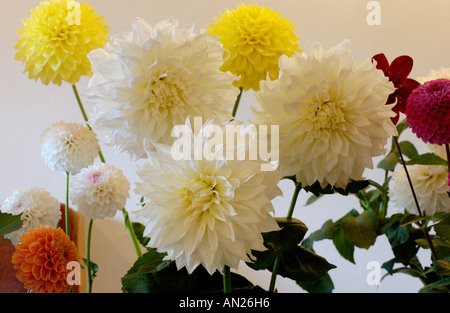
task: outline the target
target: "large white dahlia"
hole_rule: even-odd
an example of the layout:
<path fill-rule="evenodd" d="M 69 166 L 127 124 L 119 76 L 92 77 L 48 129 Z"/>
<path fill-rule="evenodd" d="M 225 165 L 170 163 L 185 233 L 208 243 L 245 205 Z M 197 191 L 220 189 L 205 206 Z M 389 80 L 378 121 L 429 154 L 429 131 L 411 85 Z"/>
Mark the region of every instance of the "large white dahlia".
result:
<path fill-rule="evenodd" d="M 80 173 L 72 177 L 70 198 L 72 203 L 76 209 L 84 215 L 92 219 L 101 219 L 114 216 L 116 212 L 124 207 L 129 196 L 130 183 L 120 170 L 111 165 L 103 163 L 98 163 L 90 166 L 86 168 L 82 169 Z"/>
<path fill-rule="evenodd" d="M 49 225 L 53 227 L 56 227 L 62 215 L 60 204 L 61 203 L 47 191 L 39 187 L 29 187 L 19 190 L 14 190 L 4 201 L 0 207 L 0 211 L 4 213 L 8 213 L 13 215 L 17 215 L 21 214 L 22 227 L 19 229 L 4 236 L 7 238 L 14 244 L 20 243 L 20 235 L 24 234 L 29 230 L 41 225 Z"/>
<path fill-rule="evenodd" d="M 168 254 L 167 259 L 174 260 L 178 268 L 186 267 L 189 273 L 201 265 L 211 274 L 217 270 L 222 270 L 225 265 L 237 268 L 240 261 L 249 261 L 252 250 L 261 251 L 266 250 L 263 241 L 262 233 L 279 229 L 274 217 L 271 200 L 282 193 L 277 185 L 280 177 L 278 171 L 261 171 L 261 162 L 257 160 L 247 160 L 203 157 L 196 161 L 193 153 L 191 158 L 186 158 L 176 161 L 172 156 L 171 148 L 159 145 L 156 152 L 149 151 L 149 160 L 139 166 L 138 173 L 143 182 L 136 184 L 136 192 L 149 200 L 142 209 L 133 213 L 147 218 L 144 236 L 151 238 L 148 245 Z M 204 139 L 203 144 L 210 140 Z"/>
<path fill-rule="evenodd" d="M 230 110 L 239 92 L 238 88 L 232 85 L 235 78 L 232 74 L 219 70 L 222 63 L 223 49 L 217 38 L 203 32 L 198 34 L 194 33 L 192 29 L 186 30 L 178 27 L 175 21 L 163 21 L 153 27 L 147 24 L 144 19 L 137 19 L 131 31 L 118 34 L 111 38 L 111 43 L 106 45 L 104 49 L 96 49 L 88 54 L 93 70 L 93 75 L 88 86 L 87 101 L 95 107 L 92 124 L 109 132 L 108 143 L 115 146 L 120 151 L 128 151 L 133 158 L 138 159 L 146 156 L 145 149 L 156 143 L 171 144 L 171 129 L 176 124 L 183 124 L 187 116 L 201 117 L 205 120 L 212 118 L 225 122 L 231 118 Z"/>
<path fill-rule="evenodd" d="M 396 114 L 391 111 L 393 105 L 386 105 L 387 98 L 395 89 L 381 71 L 368 59 L 361 61 L 354 61 L 347 40 L 328 50 L 316 43 L 306 54 L 298 54 L 290 58 L 282 56 L 280 60 L 280 76 L 278 80 L 261 82 L 261 91 L 255 95 L 262 109 L 254 108 L 255 124 L 279 125 L 280 172 L 284 176 L 296 175 L 298 181 L 305 186 L 313 184 L 317 181 L 323 186 L 329 184 L 339 187 L 344 187 L 352 180 L 361 180 L 365 168 L 373 168 L 372 157 L 383 155 L 386 151 L 385 146 L 389 137 L 398 133 L 390 118 Z"/>
<path fill-rule="evenodd" d="M 421 211 L 428 215 L 432 215 L 435 211 L 450 211 L 450 198 L 447 193 L 448 191 L 448 171 L 446 166 L 436 165 L 409 165 L 408 171 Z M 394 173 L 390 185 L 390 190 L 389 195 L 395 206 L 401 210 L 405 209 L 412 213 L 418 213 L 404 167 L 399 167 Z"/>

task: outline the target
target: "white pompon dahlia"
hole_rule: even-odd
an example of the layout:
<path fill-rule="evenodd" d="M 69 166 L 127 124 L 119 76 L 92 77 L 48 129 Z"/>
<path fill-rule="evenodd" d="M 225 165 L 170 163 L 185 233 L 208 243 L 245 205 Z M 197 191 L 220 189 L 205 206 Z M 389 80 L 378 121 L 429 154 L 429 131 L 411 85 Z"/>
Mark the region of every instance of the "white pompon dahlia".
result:
<path fill-rule="evenodd" d="M 113 145 L 120 151 L 126 151 L 135 159 L 146 157 L 145 149 L 152 147 L 153 143 L 171 144 L 171 128 L 177 124 L 184 124 L 186 117 L 191 116 L 201 117 L 205 120 L 212 118 L 222 121 L 232 119 L 230 111 L 239 92 L 239 88 L 232 86 L 235 78 L 232 74 L 220 70 L 224 50 L 216 37 L 205 33 L 195 34 L 192 29 L 187 30 L 180 28 L 176 22 L 164 21 L 153 27 L 147 24 L 144 19 L 137 19 L 131 31 L 122 33 L 112 37 L 111 44 L 107 44 L 104 49 L 96 49 L 88 54 L 93 70 L 93 75 L 88 86 L 87 101 L 95 107 L 95 113 L 91 123 L 97 127 L 109 131 L 108 144 Z"/>
<path fill-rule="evenodd" d="M 129 196 L 130 183 L 121 170 L 115 168 L 114 166 L 102 163 L 92 165 L 86 168 L 82 169 L 80 173 L 72 177 L 70 197 L 73 205 L 76 209 L 84 215 L 92 219 L 102 219 L 108 217 L 113 217 L 117 211 L 123 209 Z"/>
<path fill-rule="evenodd" d="M 52 170 L 65 173 L 76 174 L 83 168 L 92 164 L 99 152 L 100 147 L 95 133 L 83 125 L 78 123 L 73 123 L 57 122 L 43 132 L 41 136 L 41 153 L 46 163 Z"/>
<path fill-rule="evenodd" d="M 277 185 L 280 177 L 278 171 L 261 171 L 261 162 L 248 160 L 203 157 L 196 161 L 194 157 L 176 161 L 172 156 L 171 148 L 158 145 L 156 152 L 150 150 L 148 160 L 138 168 L 138 174 L 143 182 L 136 184 L 136 193 L 145 197 L 148 201 L 142 210 L 132 212 L 147 219 L 144 236 L 151 238 L 148 245 L 168 254 L 167 259 L 174 260 L 179 269 L 185 267 L 190 273 L 201 264 L 211 275 L 217 270 L 221 271 L 225 265 L 236 268 L 241 260 L 248 261 L 253 250 L 260 251 L 267 250 L 263 243 L 262 232 L 280 230 L 272 214 L 274 209 L 271 200 L 282 193 Z M 202 141 L 206 146 L 208 141 L 212 139 Z"/>
<path fill-rule="evenodd" d="M 439 79 L 441 78 L 450 79 L 450 68 L 441 67 L 437 69 L 433 69 L 425 76 L 417 77 L 417 81 L 422 84 L 428 81 Z"/>
<path fill-rule="evenodd" d="M 450 212 L 450 198 L 447 193 L 448 191 L 448 172 L 446 166 L 436 165 L 411 165 L 407 167 L 421 211 L 428 215 L 432 215 L 435 211 L 443 211 Z M 389 196 L 395 205 L 401 210 L 405 209 L 412 213 L 418 213 L 417 209 L 405 171 L 404 167 L 399 167 L 394 173 L 390 185 L 390 189 Z"/>
<path fill-rule="evenodd" d="M 37 187 L 30 187 L 20 190 L 14 190 L 4 201 L 0 208 L 0 212 L 7 213 L 14 215 L 22 214 L 21 219 L 23 223 L 21 228 L 4 236 L 14 244 L 18 244 L 20 241 L 20 236 L 29 230 L 41 225 L 49 225 L 53 227 L 56 227 L 62 216 L 60 202 L 44 189 Z"/>
<path fill-rule="evenodd" d="M 393 105 L 386 105 L 387 97 L 395 90 L 393 85 L 369 59 L 355 62 L 351 54 L 346 40 L 328 51 L 320 44 L 315 45 L 305 54 L 298 54 L 290 58 L 282 56 L 280 60 L 280 76 L 278 80 L 261 82 L 261 92 L 255 93 L 262 110 L 254 109 L 256 117 L 254 124 L 279 125 L 280 172 L 284 176 L 295 176 L 304 186 L 311 185 L 318 181 L 322 186 L 331 185 L 344 188 L 352 180 L 361 180 L 365 168 L 373 168 L 373 157 L 383 155 L 388 138 L 398 133 L 390 118 L 395 115 L 392 110 Z"/>

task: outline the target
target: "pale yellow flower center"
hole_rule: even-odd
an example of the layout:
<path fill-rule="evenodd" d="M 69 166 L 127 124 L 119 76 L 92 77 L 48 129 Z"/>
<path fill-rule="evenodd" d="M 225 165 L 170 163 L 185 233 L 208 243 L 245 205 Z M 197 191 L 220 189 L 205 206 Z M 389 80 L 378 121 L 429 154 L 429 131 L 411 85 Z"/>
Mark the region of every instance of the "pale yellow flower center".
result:
<path fill-rule="evenodd" d="M 144 98 L 147 105 L 149 116 L 151 118 L 161 117 L 161 113 L 163 118 L 169 114 L 174 115 L 184 115 L 184 104 L 183 97 L 186 91 L 186 87 L 181 78 L 181 74 L 170 70 L 166 71 L 159 71 L 156 73 L 152 73 L 148 80 L 148 82 L 144 91 Z"/>
<path fill-rule="evenodd" d="M 311 107 L 311 112 L 308 118 L 312 121 L 315 130 L 326 129 L 336 130 L 338 129 L 345 130 L 345 116 L 342 110 L 340 101 L 336 102 L 329 101 L 331 102 L 318 103 L 314 103 Z"/>
<path fill-rule="evenodd" d="M 230 214 L 228 201 L 232 200 L 234 196 L 234 191 L 237 184 L 236 182 L 229 182 L 226 178 L 222 177 L 209 176 L 205 175 L 200 175 L 199 179 L 192 181 L 184 187 L 184 195 L 187 205 L 187 209 L 191 211 L 193 215 L 201 213 L 209 213 L 216 217 L 222 217 Z"/>
<path fill-rule="evenodd" d="M 148 102 L 153 105 L 157 107 L 166 108 L 176 107 L 182 104 L 178 92 L 178 88 L 177 84 L 169 81 L 164 77 L 155 77 L 151 78 L 147 87 L 147 92 Z"/>

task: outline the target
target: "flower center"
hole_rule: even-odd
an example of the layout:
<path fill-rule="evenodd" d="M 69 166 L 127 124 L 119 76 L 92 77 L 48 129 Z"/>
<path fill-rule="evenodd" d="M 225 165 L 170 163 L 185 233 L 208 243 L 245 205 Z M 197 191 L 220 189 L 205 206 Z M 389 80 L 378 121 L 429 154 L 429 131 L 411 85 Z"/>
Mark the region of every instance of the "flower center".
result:
<path fill-rule="evenodd" d="M 233 181 L 229 181 L 223 177 L 210 176 L 206 175 L 201 175 L 199 179 L 191 182 L 185 186 L 184 195 L 188 205 L 188 210 L 191 210 L 193 214 L 204 213 L 210 213 L 214 216 L 223 216 L 223 213 L 230 211 L 228 201 L 233 199 L 234 193 L 237 183 Z"/>
<path fill-rule="evenodd" d="M 154 118 L 155 114 L 162 113 L 165 117 L 169 111 L 171 115 L 184 114 L 184 105 L 183 96 L 186 88 L 181 78 L 181 74 L 177 71 L 158 68 L 154 68 L 149 76 L 148 82 L 144 91 L 144 98 L 150 110 L 152 117 Z"/>
<path fill-rule="evenodd" d="M 218 194 L 215 188 L 215 184 L 211 180 L 207 181 L 200 179 L 188 184 L 185 188 L 184 195 L 191 208 L 195 210 L 199 209 L 203 211 L 208 208 L 208 204 L 212 202 L 215 194 L 218 198 Z"/>
<path fill-rule="evenodd" d="M 311 108 L 311 112 L 308 118 L 313 122 L 315 130 L 328 129 L 334 129 L 332 130 L 340 129 L 344 129 L 345 116 L 341 108 L 342 103 L 338 102 L 332 102 L 314 103 Z"/>
<path fill-rule="evenodd" d="M 99 172 L 93 172 L 95 173 L 91 173 L 88 178 L 91 183 L 95 184 L 102 178 L 102 174 Z"/>

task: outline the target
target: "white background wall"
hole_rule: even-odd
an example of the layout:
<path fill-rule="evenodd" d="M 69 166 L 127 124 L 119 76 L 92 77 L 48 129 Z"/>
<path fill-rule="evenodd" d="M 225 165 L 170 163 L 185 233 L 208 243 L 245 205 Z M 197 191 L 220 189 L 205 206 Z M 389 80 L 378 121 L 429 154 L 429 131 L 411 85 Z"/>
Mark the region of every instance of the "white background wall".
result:
<path fill-rule="evenodd" d="M 424 76 L 431 70 L 442 66 L 449 67 L 450 29 L 450 0 L 380 0 L 381 10 L 381 25 L 371 26 L 366 23 L 368 0 L 260 0 L 243 2 L 250 4 L 257 3 L 277 11 L 294 22 L 302 50 L 308 50 L 314 42 L 320 42 L 327 47 L 333 46 L 345 39 L 349 39 L 355 59 L 368 58 L 383 51 L 390 61 L 401 54 L 411 55 L 415 62 L 411 77 Z M 14 59 L 14 45 L 18 37 L 16 30 L 22 26 L 21 18 L 29 18 L 29 10 L 39 5 L 40 0 L 0 0 L 0 150 L 0 201 L 4 200 L 14 189 L 29 186 L 41 186 L 49 191 L 63 203 L 65 198 L 65 175 L 49 170 L 40 155 L 39 140 L 42 131 L 57 121 L 82 122 L 82 117 L 79 111 L 70 85 L 56 86 L 46 86 L 31 80 L 23 73 L 24 65 Z M 212 22 L 212 18 L 227 8 L 233 9 L 241 0 L 90 0 L 97 13 L 105 16 L 112 34 L 130 29 L 135 17 L 144 17 L 151 25 L 167 18 L 177 19 L 182 27 L 189 27 L 195 24 L 197 30 Z M 416 292 L 422 286 L 418 280 L 402 274 L 386 278 L 379 287 L 366 284 L 367 263 L 372 260 L 382 263 L 392 258 L 392 253 L 385 237 L 380 237 L 374 246 L 367 250 L 356 249 L 355 254 L 356 265 L 342 259 L 330 241 L 322 241 L 315 245 L 316 252 L 338 267 L 330 272 L 335 285 L 335 292 Z M 119 213 L 116 218 L 94 221 L 92 260 L 99 264 L 99 273 L 94 282 L 94 292 L 121 292 L 120 279 L 135 261 L 135 254 Z M 302 207 L 308 196 L 302 191 L 294 216 L 306 223 L 311 231 L 318 229 L 326 219 L 336 220 L 353 208 L 358 208 L 358 204 L 353 197 L 327 196 L 312 206 Z M 133 186 L 137 179 L 134 167 L 127 155 L 115 153 L 113 149 L 103 146 L 104 155 L 108 162 L 123 170 Z M 281 182 L 280 186 L 285 195 L 274 200 L 277 217 L 286 215 L 293 189 L 291 182 Z M 238 270 L 255 283 L 268 288 L 270 272 L 254 272 L 244 265 Z M 255 103 L 252 93 L 247 91 L 243 97 L 237 118 L 243 120 L 251 119 L 249 107 Z M 295 283 L 279 277 L 277 285 L 279 292 L 304 292 Z M 137 208 L 138 197 L 134 195 L 126 204 L 129 211 Z M 83 78 L 77 85 L 82 97 L 89 78 Z M 381 173 L 375 170 L 367 172 L 371 179 L 382 181 Z M 429 254 L 425 253 L 419 257 L 426 263 L 429 259 Z M 92 108 L 86 107 L 87 112 L 92 112 Z"/>

